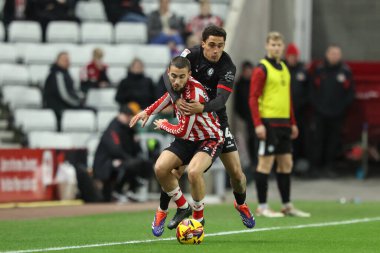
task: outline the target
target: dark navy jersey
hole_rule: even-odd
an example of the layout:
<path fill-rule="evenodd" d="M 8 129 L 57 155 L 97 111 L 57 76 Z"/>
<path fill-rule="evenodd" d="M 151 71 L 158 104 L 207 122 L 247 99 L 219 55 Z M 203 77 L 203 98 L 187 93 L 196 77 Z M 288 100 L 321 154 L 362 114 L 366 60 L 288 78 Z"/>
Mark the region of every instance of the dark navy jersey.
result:
<path fill-rule="evenodd" d="M 203 53 L 203 49 L 200 45 L 192 48 L 184 50 L 180 55 L 188 58 L 191 64 L 192 76 L 204 86 L 209 95 L 210 99 L 214 99 L 217 94 L 217 88 L 223 88 L 228 91 L 232 92 L 236 70 L 236 67 L 233 63 L 229 55 L 224 51 L 219 61 L 215 63 L 210 62 L 204 57 Z"/>
<path fill-rule="evenodd" d="M 192 48 L 184 50 L 181 54 L 181 56 L 188 58 L 191 64 L 192 76 L 203 85 L 208 94 L 210 100 L 214 100 L 218 94 L 227 92 L 229 94 L 232 92 L 236 70 L 236 67 L 233 63 L 229 55 L 224 51 L 219 61 L 215 63 L 208 61 L 203 54 L 203 49 L 200 45 Z M 224 128 L 228 126 L 228 121 L 225 104 L 226 100 L 221 100 L 224 104 L 210 102 L 209 107 L 207 111 L 215 111 L 218 115 L 221 126 Z"/>

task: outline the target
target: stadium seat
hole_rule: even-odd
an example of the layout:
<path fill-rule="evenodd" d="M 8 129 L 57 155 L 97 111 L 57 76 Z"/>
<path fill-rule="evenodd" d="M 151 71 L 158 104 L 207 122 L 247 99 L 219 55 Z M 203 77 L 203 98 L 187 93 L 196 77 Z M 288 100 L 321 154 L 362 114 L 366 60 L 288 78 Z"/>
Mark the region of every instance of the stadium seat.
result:
<path fill-rule="evenodd" d="M 28 133 L 32 131 L 56 131 L 57 127 L 57 120 L 53 110 L 49 109 L 33 109 L 19 108 L 21 109 L 16 109 L 14 114 L 15 124 L 16 127 L 21 129 L 24 133 Z"/>
<path fill-rule="evenodd" d="M 100 89 L 89 89 L 89 90 L 87 94 L 85 105 L 88 106 L 95 108 L 99 110 L 116 110 L 118 109 L 118 105 L 115 101 L 116 89 L 114 88 L 102 88 Z"/>
<path fill-rule="evenodd" d="M 96 150 L 100 140 L 100 136 L 96 135 L 91 135 L 90 139 L 87 142 L 87 163 L 88 167 L 92 167 Z"/>
<path fill-rule="evenodd" d="M 21 85 L 25 86 L 29 84 L 29 73 L 25 65 L 11 64 L 4 64 L 0 65 L 0 86 L 9 85 Z"/>
<path fill-rule="evenodd" d="M 118 86 L 121 80 L 125 78 L 127 74 L 127 68 L 125 67 L 110 67 L 107 69 L 107 73 L 111 83 L 114 86 Z"/>
<path fill-rule="evenodd" d="M 72 140 L 73 149 L 74 148 L 83 148 L 81 149 L 87 148 L 87 143 L 91 138 L 92 135 L 94 135 L 94 133 L 80 132 L 65 132 L 62 134 L 68 135 Z"/>
<path fill-rule="evenodd" d="M 96 120 L 94 111 L 89 110 L 66 110 L 62 113 L 61 126 L 62 132 L 94 132 L 96 129 L 96 125 L 95 120 Z"/>
<path fill-rule="evenodd" d="M 29 65 L 33 64 L 42 65 L 51 65 L 55 60 L 57 56 L 58 52 L 60 52 L 60 48 L 56 46 L 53 44 L 29 44 L 22 49 L 22 59 L 24 59 L 24 63 L 28 64 Z"/>
<path fill-rule="evenodd" d="M 73 141 L 72 137 L 64 133 L 53 132 L 45 131 L 33 131 L 28 134 L 28 140 L 29 148 L 43 148 L 64 149 L 70 149 L 74 147 Z"/>
<path fill-rule="evenodd" d="M 167 67 L 170 61 L 171 56 L 169 47 L 165 45 L 142 45 L 137 48 L 136 57 L 140 58 L 144 63 L 146 67 L 161 67 L 164 69 Z"/>
<path fill-rule="evenodd" d="M 47 29 L 47 42 L 52 43 L 78 43 L 79 41 L 80 28 L 78 24 L 78 23 L 70 21 L 53 21 L 48 24 Z"/>
<path fill-rule="evenodd" d="M 42 96 L 41 92 L 38 88 L 34 87 L 30 87 L 15 85 L 7 85 L 2 88 L 3 96 L 3 100 L 9 107 L 12 110 L 19 108 L 41 108 L 42 106 Z"/>
<path fill-rule="evenodd" d="M 147 43 L 147 27 L 145 23 L 120 22 L 115 25 L 115 42 L 117 43 L 138 44 L 143 44 Z"/>
<path fill-rule="evenodd" d="M 18 59 L 18 57 L 17 48 L 12 44 L 4 43 L 0 43 L 0 53 L 1 51 L 0 58 L 0 64 L 3 63 L 16 63 Z M 1 28 L 1 24 L 0 26 Z"/>
<path fill-rule="evenodd" d="M 82 23 L 81 28 L 81 42 L 84 43 L 112 43 L 114 39 L 114 33 L 112 24 L 107 22 L 101 23 L 87 22 L 89 23 Z"/>
<path fill-rule="evenodd" d="M 141 5 L 145 14 L 148 15 L 152 12 L 158 9 L 159 8 L 159 4 L 158 1 L 142 1 Z"/>
<path fill-rule="evenodd" d="M 183 17 L 186 23 L 190 21 L 192 17 L 197 16 L 199 13 L 200 8 L 198 3 L 194 1 L 189 1 L 185 3 L 182 3 L 174 2 L 170 4 L 170 10 L 177 15 Z"/>
<path fill-rule="evenodd" d="M 70 62 L 72 66 L 80 67 L 84 66 L 91 61 L 92 55 L 92 48 L 85 46 L 80 45 L 76 45 L 72 47 L 68 50 L 68 51 L 70 58 Z"/>
<path fill-rule="evenodd" d="M 96 21 L 100 22 L 108 20 L 107 19 L 103 4 L 99 1 L 92 1 L 88 2 L 84 1 L 79 1 L 76 6 L 75 13 L 78 18 L 82 21 Z"/>
<path fill-rule="evenodd" d="M 128 66 L 136 55 L 137 46 L 127 45 L 116 45 L 118 46 L 114 46 L 102 47 L 104 51 L 104 62 L 110 66 L 121 67 L 128 67 Z"/>
<path fill-rule="evenodd" d="M 43 88 L 45 84 L 45 82 L 50 71 L 50 66 L 48 65 L 30 65 L 28 66 L 27 66 L 29 74 L 30 82 L 31 84 L 39 86 L 41 88 Z"/>
<path fill-rule="evenodd" d="M 69 72 L 74 82 L 74 89 L 78 91 L 80 90 L 80 82 L 81 82 L 80 78 L 80 74 L 81 68 L 76 66 L 74 66 L 69 68 Z"/>
<path fill-rule="evenodd" d="M 213 14 L 218 16 L 225 22 L 227 18 L 228 14 L 229 7 L 228 4 L 218 3 L 213 3 L 211 7 L 211 10 Z"/>
<path fill-rule="evenodd" d="M 109 124 L 118 113 L 116 110 L 99 110 L 97 114 L 97 128 L 98 132 L 102 132 L 107 128 Z"/>
<path fill-rule="evenodd" d="M 165 68 L 163 67 L 157 67 L 159 68 L 151 67 L 146 67 L 145 69 L 145 73 L 148 77 L 152 78 L 152 79 L 155 84 L 156 85 L 164 72 L 165 72 Z"/>
<path fill-rule="evenodd" d="M 8 30 L 8 40 L 13 43 L 16 42 L 31 42 L 38 43 L 42 41 L 42 31 L 41 27 L 39 23 L 35 21 L 14 21 L 9 25 Z"/>

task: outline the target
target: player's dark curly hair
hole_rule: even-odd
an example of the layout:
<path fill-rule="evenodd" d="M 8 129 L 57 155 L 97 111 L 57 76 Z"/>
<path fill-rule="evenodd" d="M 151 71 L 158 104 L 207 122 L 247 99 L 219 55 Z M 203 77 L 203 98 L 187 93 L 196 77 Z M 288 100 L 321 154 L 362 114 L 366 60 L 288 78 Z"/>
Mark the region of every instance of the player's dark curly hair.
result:
<path fill-rule="evenodd" d="M 208 36 L 212 36 L 223 37 L 225 42 L 226 39 L 226 35 L 227 36 L 226 32 L 222 27 L 214 26 L 216 25 L 211 25 L 207 27 L 206 27 L 203 32 L 202 35 L 202 41 L 206 42 L 205 41 L 210 37 Z"/>
<path fill-rule="evenodd" d="M 191 70 L 191 64 L 189 60 L 185 57 L 179 56 L 175 56 L 171 61 L 170 66 L 174 66 L 180 69 L 184 68 L 188 68 L 186 69 Z"/>

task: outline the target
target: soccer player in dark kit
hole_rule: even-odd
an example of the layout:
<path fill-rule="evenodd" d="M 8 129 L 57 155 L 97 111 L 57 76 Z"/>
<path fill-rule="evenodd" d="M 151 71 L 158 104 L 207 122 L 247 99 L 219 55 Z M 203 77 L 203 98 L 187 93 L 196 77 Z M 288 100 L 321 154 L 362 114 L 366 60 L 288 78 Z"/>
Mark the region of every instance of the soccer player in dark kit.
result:
<path fill-rule="evenodd" d="M 246 198 L 246 178 L 242 170 L 238 150 L 233 136 L 230 131 L 225 105 L 233 89 L 234 78 L 236 71 L 236 67 L 233 63 L 230 57 L 224 50 L 226 38 L 226 34 L 225 29 L 212 25 L 205 28 L 202 34 L 202 40 L 201 45 L 189 49 L 185 49 L 180 55 L 190 60 L 191 66 L 192 76 L 202 84 L 208 94 L 210 101 L 204 104 L 194 101 L 186 101 L 180 98 L 179 94 L 173 90 L 171 86 L 166 83 L 166 87 L 171 97 L 179 109 L 186 115 L 190 115 L 205 112 L 216 112 L 224 135 L 225 140 L 221 155 L 219 156 L 225 167 L 230 177 L 230 181 L 235 199 L 234 206 L 240 215 L 244 225 L 248 228 L 253 228 L 255 224 L 254 218 L 248 206 L 245 202 Z M 165 192 L 161 192 L 161 201 L 165 200 L 170 201 L 169 197 L 165 198 Z"/>

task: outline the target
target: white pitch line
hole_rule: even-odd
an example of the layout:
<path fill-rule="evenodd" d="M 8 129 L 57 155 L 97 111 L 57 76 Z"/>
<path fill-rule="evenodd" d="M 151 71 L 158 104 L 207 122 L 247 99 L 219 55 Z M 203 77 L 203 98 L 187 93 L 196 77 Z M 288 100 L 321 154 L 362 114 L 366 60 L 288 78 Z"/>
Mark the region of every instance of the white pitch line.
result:
<path fill-rule="evenodd" d="M 329 222 L 299 225 L 289 226 L 275 227 L 261 228 L 249 230 L 230 231 L 207 234 L 204 236 L 209 237 L 220 236 L 227 235 L 245 233 L 250 233 L 268 231 L 281 230 L 298 229 L 319 227 L 323 227 L 343 225 L 347 225 L 359 223 L 364 223 L 371 222 L 380 221 L 380 217 L 373 217 L 371 218 L 366 218 L 349 220 Z M 26 253 L 37 252 L 56 251 L 74 249 L 90 248 L 101 247 L 113 246 L 117 245 L 138 244 L 155 242 L 164 241 L 176 240 L 176 237 L 157 239 L 141 240 L 137 240 L 121 242 L 115 242 L 94 244 L 71 246 L 56 247 L 24 250 L 8 251 L 4 251 L 0 252 L 1 253 Z"/>

